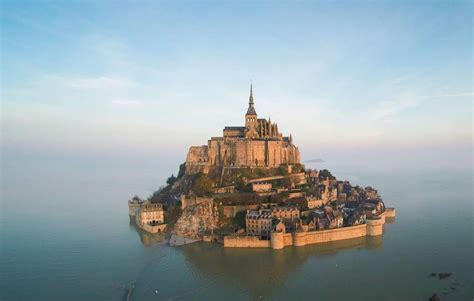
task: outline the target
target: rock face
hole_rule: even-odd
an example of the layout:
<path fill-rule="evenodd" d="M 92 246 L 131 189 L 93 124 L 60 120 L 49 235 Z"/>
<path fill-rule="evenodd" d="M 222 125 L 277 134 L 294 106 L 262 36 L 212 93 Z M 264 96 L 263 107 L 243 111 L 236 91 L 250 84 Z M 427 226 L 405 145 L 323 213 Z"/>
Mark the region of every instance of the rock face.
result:
<path fill-rule="evenodd" d="M 181 216 L 175 225 L 174 232 L 175 234 L 187 237 L 194 238 L 202 238 L 203 234 L 207 231 L 217 228 L 218 222 L 218 214 L 217 205 L 211 200 L 207 200 L 207 201 L 194 205 L 186 207 L 183 211 Z"/>
<path fill-rule="evenodd" d="M 448 278 L 453 274 L 451 273 L 438 273 L 438 277 L 440 280 Z"/>

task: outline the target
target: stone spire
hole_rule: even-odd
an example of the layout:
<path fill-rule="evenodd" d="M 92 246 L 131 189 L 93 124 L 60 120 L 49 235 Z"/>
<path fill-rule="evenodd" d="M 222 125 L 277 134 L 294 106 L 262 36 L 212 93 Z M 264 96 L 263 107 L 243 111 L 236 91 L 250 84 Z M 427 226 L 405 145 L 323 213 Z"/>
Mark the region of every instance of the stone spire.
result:
<path fill-rule="evenodd" d="M 256 111 L 255 110 L 254 105 L 252 83 L 251 84 L 250 88 L 249 105 L 246 115 L 257 115 Z"/>
<path fill-rule="evenodd" d="M 254 106 L 253 105 L 254 103 L 253 99 L 253 95 L 252 82 L 250 88 L 249 104 L 250 105 Z"/>

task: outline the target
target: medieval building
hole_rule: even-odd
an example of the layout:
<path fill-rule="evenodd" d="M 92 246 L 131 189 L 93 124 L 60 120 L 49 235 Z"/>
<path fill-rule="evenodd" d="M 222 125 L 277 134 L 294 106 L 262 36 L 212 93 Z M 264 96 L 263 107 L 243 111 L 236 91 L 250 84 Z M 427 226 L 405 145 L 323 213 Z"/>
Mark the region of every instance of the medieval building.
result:
<path fill-rule="evenodd" d="M 300 163 L 300 156 L 298 148 L 292 143 L 292 136 L 285 137 L 279 132 L 278 125 L 269 119 L 258 118 L 254 105 L 252 86 L 250 88 L 249 106 L 245 115 L 245 126 L 228 126 L 224 128 L 222 137 L 213 137 L 209 140 L 207 145 L 190 147 L 186 160 L 186 170 L 205 171 L 211 166 L 242 167 L 277 167 L 281 165 L 291 165 Z"/>

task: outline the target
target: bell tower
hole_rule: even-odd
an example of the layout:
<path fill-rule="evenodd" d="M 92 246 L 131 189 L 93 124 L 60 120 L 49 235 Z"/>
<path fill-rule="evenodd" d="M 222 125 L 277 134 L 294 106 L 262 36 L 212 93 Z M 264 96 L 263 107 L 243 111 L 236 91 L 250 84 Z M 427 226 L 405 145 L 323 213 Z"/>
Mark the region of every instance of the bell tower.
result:
<path fill-rule="evenodd" d="M 254 138 L 258 136 L 257 127 L 257 114 L 254 107 L 253 93 L 252 88 L 252 83 L 250 87 L 249 106 L 247 112 L 245 116 L 246 138 Z"/>

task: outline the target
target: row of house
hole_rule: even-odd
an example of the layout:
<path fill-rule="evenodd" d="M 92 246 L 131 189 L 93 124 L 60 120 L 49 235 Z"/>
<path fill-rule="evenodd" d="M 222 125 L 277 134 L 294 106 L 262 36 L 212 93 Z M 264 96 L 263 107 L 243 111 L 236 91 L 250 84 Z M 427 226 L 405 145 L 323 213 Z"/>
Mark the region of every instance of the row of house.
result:
<path fill-rule="evenodd" d="M 331 206 L 325 206 L 322 210 L 320 209 L 313 210 L 309 215 L 309 218 L 302 220 L 301 225 L 303 229 L 308 231 L 311 230 L 322 230 L 343 227 L 343 223 L 344 221 L 343 217 L 342 212 L 338 210 L 334 210 Z"/>
<path fill-rule="evenodd" d="M 247 210 L 246 219 L 246 229 L 247 235 L 259 236 L 264 239 L 268 239 L 272 231 L 276 231 L 285 232 L 297 230 L 309 231 L 333 229 L 348 226 L 353 226 L 365 223 L 367 218 L 376 216 L 385 210 L 385 206 L 381 200 L 370 200 L 356 206 L 346 207 L 346 203 L 341 201 L 333 201 L 330 206 L 326 205 L 316 209 L 307 210 L 302 213 L 297 205 L 289 206 L 278 206 L 274 205 L 267 208 L 262 208 L 258 210 Z"/>
<path fill-rule="evenodd" d="M 380 197 L 377 190 L 369 186 L 364 188 L 357 186 L 353 187 L 349 181 L 340 181 L 335 178 L 321 177 L 320 171 L 310 170 L 307 173 L 309 179 L 308 183 L 310 183 L 313 188 L 311 193 L 313 197 L 316 197 L 322 200 L 325 204 L 337 200 L 345 202 L 347 201 L 352 202 L 358 202 L 366 200 L 373 200 L 380 199 Z"/>
<path fill-rule="evenodd" d="M 269 208 L 265 208 L 257 210 L 247 210 L 246 217 L 246 231 L 248 235 L 254 235 L 269 239 L 271 231 L 275 230 L 284 232 L 293 228 L 300 218 L 300 210 L 295 206 L 272 206 Z"/>

